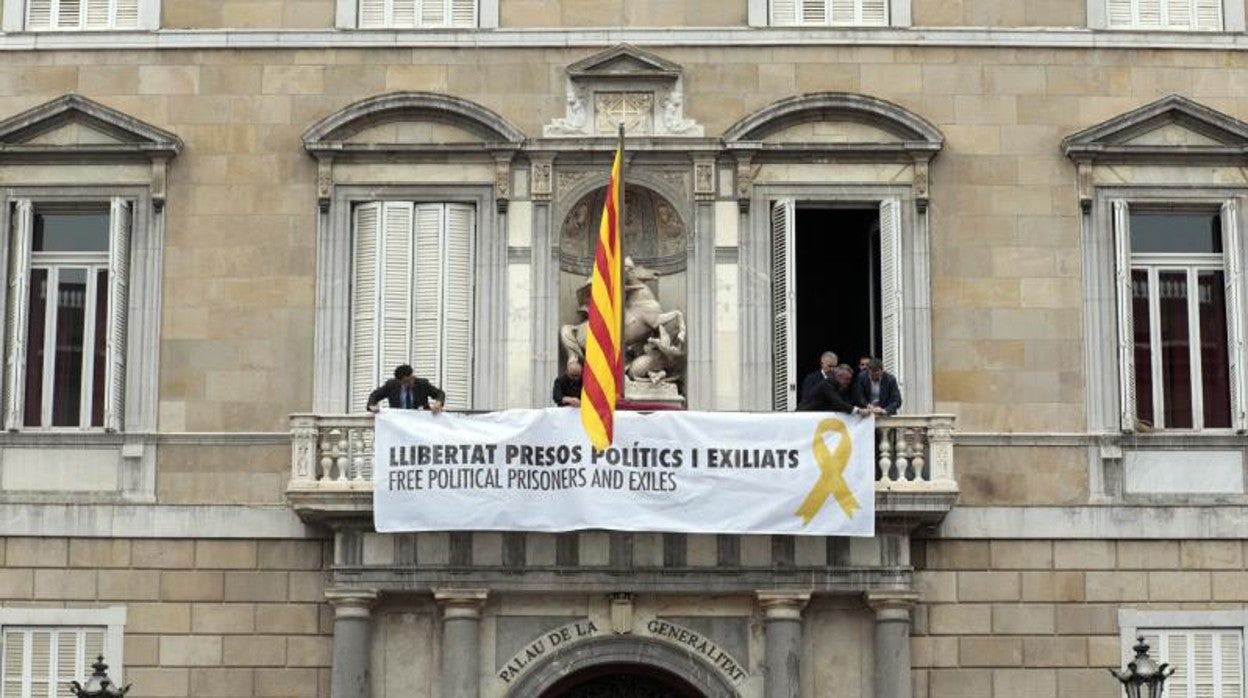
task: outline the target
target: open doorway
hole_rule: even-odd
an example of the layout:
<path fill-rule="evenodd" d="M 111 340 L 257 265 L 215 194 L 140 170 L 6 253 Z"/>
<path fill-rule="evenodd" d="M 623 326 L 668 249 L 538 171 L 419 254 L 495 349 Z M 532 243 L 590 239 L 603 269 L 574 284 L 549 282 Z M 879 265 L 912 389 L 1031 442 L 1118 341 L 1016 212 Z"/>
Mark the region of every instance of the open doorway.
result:
<path fill-rule="evenodd" d="M 595 666 L 571 674 L 543 693 L 541 698 L 608 698 L 625 697 L 664 698 L 704 698 L 704 694 L 684 679 L 668 671 L 648 665 L 619 663 Z"/>
<path fill-rule="evenodd" d="M 835 352 L 843 363 L 853 364 L 859 355 L 881 356 L 880 297 L 879 215 L 877 209 L 850 209 L 805 207 L 799 204 L 796 210 L 793 258 L 796 307 L 794 357 L 798 378 L 817 367 L 820 354 L 828 350 Z"/>

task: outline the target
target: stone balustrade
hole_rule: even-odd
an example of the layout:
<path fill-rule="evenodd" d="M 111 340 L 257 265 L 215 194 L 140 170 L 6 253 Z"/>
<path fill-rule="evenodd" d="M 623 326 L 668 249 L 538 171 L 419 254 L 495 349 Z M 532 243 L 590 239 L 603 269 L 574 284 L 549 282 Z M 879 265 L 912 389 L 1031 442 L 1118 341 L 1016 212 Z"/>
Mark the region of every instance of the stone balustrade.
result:
<path fill-rule="evenodd" d="M 291 475 L 288 491 L 294 493 L 371 492 L 373 475 L 373 420 L 371 415 L 330 415 L 296 414 L 291 417 L 292 454 Z M 880 419 L 877 423 L 875 465 L 878 491 L 951 493 L 957 491 L 954 468 L 952 435 L 955 417 L 949 415 L 904 415 Z"/>

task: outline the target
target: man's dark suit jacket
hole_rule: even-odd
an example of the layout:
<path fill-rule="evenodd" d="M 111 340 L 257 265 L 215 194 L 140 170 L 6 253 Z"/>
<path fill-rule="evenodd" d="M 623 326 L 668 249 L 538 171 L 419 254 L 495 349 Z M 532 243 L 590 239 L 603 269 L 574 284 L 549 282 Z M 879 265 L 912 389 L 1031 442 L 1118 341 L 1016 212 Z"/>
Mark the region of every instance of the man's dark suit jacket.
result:
<path fill-rule="evenodd" d="M 799 402 L 803 401 L 813 394 L 820 382 L 831 382 L 831 377 L 825 377 L 821 370 L 818 369 L 806 375 L 801 384 L 798 398 Z"/>
<path fill-rule="evenodd" d="M 825 380 L 816 383 L 812 392 L 804 398 L 797 406 L 797 411 L 811 411 L 852 413 L 854 409 L 853 398 L 839 390 L 835 383 Z"/>
<path fill-rule="evenodd" d="M 883 372 L 880 382 L 880 392 L 879 405 L 889 415 L 895 415 L 902 405 L 902 396 L 896 378 L 888 372 Z M 866 407 L 870 399 L 870 377 L 868 371 L 863 371 L 856 376 L 855 380 L 854 397 L 860 401 L 859 406 Z"/>
<path fill-rule="evenodd" d="M 410 393 L 411 409 L 429 409 L 429 399 L 431 398 L 445 403 L 445 392 L 433 385 L 426 379 L 418 377 L 409 389 Z M 392 378 L 369 394 L 367 405 L 370 409 L 383 399 L 387 399 L 391 408 L 396 410 L 401 404 L 400 391 L 403 387 L 399 380 Z"/>

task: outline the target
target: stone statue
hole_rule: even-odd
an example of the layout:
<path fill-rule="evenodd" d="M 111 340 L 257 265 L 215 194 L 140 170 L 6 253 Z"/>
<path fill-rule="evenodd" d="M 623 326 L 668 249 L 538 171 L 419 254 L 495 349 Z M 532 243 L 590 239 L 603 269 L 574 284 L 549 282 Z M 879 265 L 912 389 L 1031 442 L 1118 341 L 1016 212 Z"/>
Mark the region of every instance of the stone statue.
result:
<path fill-rule="evenodd" d="M 624 398 L 681 402 L 679 386 L 684 377 L 687 329 L 682 310 L 665 311 L 646 283 L 658 277 L 651 271 L 634 263 L 631 258 L 626 258 L 624 265 L 624 319 L 622 331 L 623 356 L 625 380 Z M 560 330 L 560 342 L 570 355 L 583 359 L 589 323 L 583 318 L 579 323 L 563 325 Z M 588 279 L 578 291 L 579 314 L 586 319 L 590 283 Z"/>

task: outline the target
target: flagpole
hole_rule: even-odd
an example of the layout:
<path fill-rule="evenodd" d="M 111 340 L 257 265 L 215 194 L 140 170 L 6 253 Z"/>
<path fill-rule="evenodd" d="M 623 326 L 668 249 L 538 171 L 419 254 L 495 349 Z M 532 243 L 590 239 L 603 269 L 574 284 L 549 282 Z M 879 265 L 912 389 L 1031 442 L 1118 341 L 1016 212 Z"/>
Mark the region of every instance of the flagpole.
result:
<path fill-rule="evenodd" d="M 620 344 L 619 349 L 620 355 L 619 372 L 616 378 L 617 400 L 623 398 L 624 372 L 624 355 L 625 351 L 624 334 L 625 319 L 624 300 L 626 293 L 624 286 L 625 281 L 624 262 L 625 257 L 623 236 L 625 231 L 624 218 L 625 192 L 625 159 L 624 155 L 625 135 L 625 127 L 622 119 L 618 126 L 618 142 L 617 146 L 620 160 L 620 180 L 617 187 L 618 198 L 616 204 L 620 252 L 616 272 L 620 281 L 621 296 L 620 301 L 620 325 L 619 330 Z"/>

